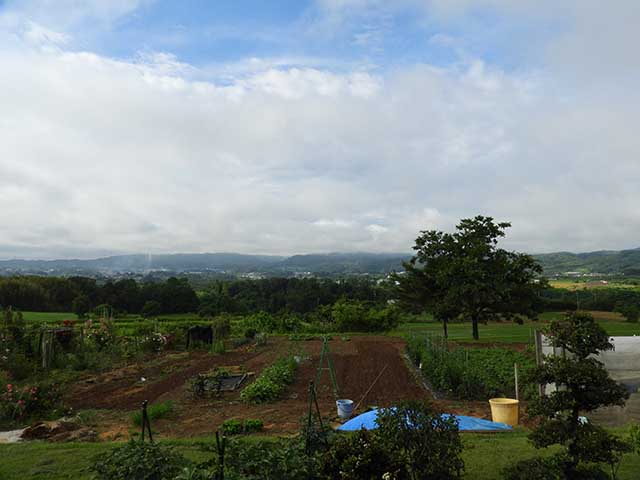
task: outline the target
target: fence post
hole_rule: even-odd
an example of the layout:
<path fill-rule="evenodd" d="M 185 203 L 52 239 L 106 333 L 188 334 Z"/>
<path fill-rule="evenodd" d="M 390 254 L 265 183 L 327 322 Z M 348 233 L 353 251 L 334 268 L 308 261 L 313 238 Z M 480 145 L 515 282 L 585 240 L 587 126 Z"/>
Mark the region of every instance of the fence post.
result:
<path fill-rule="evenodd" d="M 515 387 L 515 397 L 519 402 L 519 395 L 518 376 L 518 367 L 517 363 L 514 363 L 514 367 Z"/>
<path fill-rule="evenodd" d="M 223 434 L 221 441 L 220 438 L 219 431 L 216 431 L 215 438 L 216 436 L 216 447 L 218 455 L 219 469 L 216 480 L 224 480 L 224 465 L 225 461 L 224 456 L 226 444 L 226 438 Z"/>
<path fill-rule="evenodd" d="M 149 439 L 152 444 L 153 442 L 152 433 L 151 431 L 150 422 L 147 411 L 148 400 L 144 400 L 142 404 L 142 426 L 141 439 L 144 443 L 145 433 L 145 427 L 147 430 L 149 435 Z"/>
<path fill-rule="evenodd" d="M 541 366 L 543 363 L 542 335 L 539 329 L 535 329 L 535 341 L 536 363 L 537 366 Z M 538 392 L 540 397 L 544 396 L 545 392 L 545 385 L 539 384 L 538 387 Z"/>

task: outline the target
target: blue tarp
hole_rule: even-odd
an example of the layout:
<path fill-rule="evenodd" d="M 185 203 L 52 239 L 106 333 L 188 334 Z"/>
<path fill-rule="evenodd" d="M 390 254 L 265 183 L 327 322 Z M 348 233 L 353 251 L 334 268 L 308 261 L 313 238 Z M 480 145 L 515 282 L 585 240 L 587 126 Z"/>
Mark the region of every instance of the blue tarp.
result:
<path fill-rule="evenodd" d="M 446 418 L 452 416 L 458 421 L 459 431 L 499 431 L 510 430 L 513 428 L 506 424 L 482 419 L 478 418 L 460 415 L 452 415 L 444 413 L 441 417 Z M 378 428 L 377 422 L 378 408 L 370 411 L 353 418 L 336 429 L 342 431 L 356 431 L 362 428 L 369 430 Z"/>

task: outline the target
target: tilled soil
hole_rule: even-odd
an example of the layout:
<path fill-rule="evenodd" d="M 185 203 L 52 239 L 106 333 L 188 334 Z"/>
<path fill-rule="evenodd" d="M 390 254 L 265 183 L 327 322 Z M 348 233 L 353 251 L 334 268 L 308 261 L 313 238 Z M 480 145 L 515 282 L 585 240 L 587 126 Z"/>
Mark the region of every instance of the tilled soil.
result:
<path fill-rule="evenodd" d="M 225 420 L 232 418 L 242 419 L 251 418 L 263 420 L 266 434 L 291 434 L 299 431 L 300 419 L 307 414 L 309 403 L 309 382 L 316 379 L 322 342 L 318 340 L 293 342 L 280 337 L 272 337 L 267 346 L 250 351 L 233 351 L 220 355 L 198 352 L 166 354 L 145 366 L 124 368 L 94 378 L 92 383 L 79 382 L 70 396 L 70 404 L 77 409 L 106 409 L 97 427 L 102 439 L 127 438 L 130 428 L 129 411 L 139 407 L 144 399 L 154 402 L 174 400 L 175 410 L 171 416 L 154 422 L 153 428 L 165 437 L 189 437 L 209 434 L 216 431 Z M 431 398 L 429 394 L 416 379 L 403 358 L 404 342 L 400 339 L 381 336 L 354 336 L 349 341 L 337 338 L 330 341 L 331 358 L 336 376 L 340 398 L 348 398 L 359 404 L 358 414 L 369 406 L 391 406 L 403 400 Z M 258 375 L 264 367 L 286 353 L 300 354 L 302 359 L 293 383 L 278 402 L 259 405 L 248 405 L 240 400 L 241 389 L 210 398 L 194 398 L 187 388 L 188 381 L 196 375 L 218 367 L 242 365 L 245 370 Z M 332 385 L 328 371 L 322 371 L 317 389 L 319 406 L 323 417 L 336 418 L 336 408 Z M 487 410 L 483 405 L 454 406 L 439 401 L 437 405 L 453 413 L 472 413 L 486 417 Z"/>
<path fill-rule="evenodd" d="M 136 365 L 127 367 L 81 381 L 71 395 L 68 403 L 75 409 L 106 409 L 131 410 L 139 408 L 144 399 L 152 403 L 165 394 L 182 388 L 186 382 L 197 375 L 221 366 L 241 365 L 261 357 L 270 357 L 268 350 L 259 349 L 255 351 L 236 351 L 221 355 L 212 355 L 206 352 L 192 352 L 168 355 L 159 362 L 154 362 L 150 365 Z M 253 361 L 254 365 L 261 366 L 261 362 Z"/>

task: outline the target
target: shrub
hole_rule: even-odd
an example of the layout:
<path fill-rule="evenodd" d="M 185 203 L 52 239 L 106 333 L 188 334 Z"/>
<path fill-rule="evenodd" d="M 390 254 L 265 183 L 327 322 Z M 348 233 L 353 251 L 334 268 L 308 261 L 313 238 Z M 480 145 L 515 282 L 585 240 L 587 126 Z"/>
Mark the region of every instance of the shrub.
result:
<path fill-rule="evenodd" d="M 94 343 L 99 351 L 112 346 L 116 341 L 116 337 L 115 328 L 112 322 L 108 319 L 103 318 L 96 322 L 89 320 L 84 323 L 83 329 L 83 333 L 85 340 Z"/>
<path fill-rule="evenodd" d="M 141 442 L 132 440 L 128 443 L 109 452 L 95 458 L 92 468 L 99 480 L 166 480 L 173 479 L 188 463 L 184 457 L 170 448 L 156 443 Z"/>
<path fill-rule="evenodd" d="M 226 352 L 226 348 L 224 340 L 220 339 L 221 340 L 215 340 L 212 344 L 211 349 L 212 353 L 219 354 L 223 354 Z"/>
<path fill-rule="evenodd" d="M 253 433 L 261 431 L 263 428 L 263 421 L 256 419 L 247 419 L 243 421 L 236 419 L 229 419 L 224 421 L 221 428 L 223 434 L 228 435 L 233 435 Z"/>
<path fill-rule="evenodd" d="M 607 464 L 614 479 L 623 455 L 632 450 L 632 445 L 609 432 L 602 427 L 581 421 L 580 416 L 604 406 L 618 405 L 622 407 L 629 395 L 624 386 L 620 385 L 610 377 L 603 364 L 593 357 L 599 352 L 613 349 L 607 334 L 589 314 L 570 312 L 563 321 L 552 321 L 545 333 L 551 345 L 570 355 L 547 356 L 544 363 L 536 368 L 531 376 L 534 382 L 545 385 L 553 383 L 559 388 L 547 395 L 536 398 L 529 404 L 529 413 L 539 420 L 529 437 L 536 448 L 544 448 L 554 445 L 559 445 L 565 458 L 564 472 L 567 478 L 608 478 L 600 465 Z"/>
<path fill-rule="evenodd" d="M 251 403 L 263 403 L 277 399 L 284 391 L 287 385 L 292 383 L 297 366 L 297 363 L 292 355 L 281 358 L 269 367 L 265 368 L 258 378 L 244 389 L 241 394 L 241 398 L 246 402 Z"/>
<path fill-rule="evenodd" d="M 402 480 L 409 479 L 407 470 L 400 455 L 375 431 L 361 430 L 352 435 L 337 437 L 330 448 L 322 458 L 322 468 L 321 473 L 328 479 L 355 480 L 385 479 Z"/>
<path fill-rule="evenodd" d="M 230 336 L 231 330 L 231 324 L 230 320 L 228 316 L 218 316 L 213 319 L 212 324 L 213 336 L 214 340 L 221 340 L 226 338 Z"/>
<path fill-rule="evenodd" d="M 264 425 L 262 421 L 263 420 L 255 419 L 246 419 L 244 422 L 244 432 L 246 433 L 250 433 L 262 431 Z"/>
<path fill-rule="evenodd" d="M 388 331 L 395 327 L 399 324 L 400 316 L 399 310 L 393 306 L 388 306 L 382 309 L 378 308 L 368 308 L 363 302 L 344 299 L 341 299 L 332 306 L 331 315 L 335 329 L 343 332 L 348 331 L 355 332 L 360 331 L 364 332 L 383 331 Z"/>
<path fill-rule="evenodd" d="M 229 419 L 224 421 L 221 428 L 224 435 L 235 435 L 243 433 L 243 424 L 240 420 L 234 419 Z"/>
<path fill-rule="evenodd" d="M 147 408 L 147 414 L 150 421 L 157 420 L 167 416 L 173 412 L 173 401 L 167 401 L 165 402 L 149 405 Z M 131 415 L 131 421 L 137 426 L 142 426 L 142 411 L 138 410 Z"/>
<path fill-rule="evenodd" d="M 148 352 L 160 352 L 165 349 L 169 342 L 168 337 L 160 332 L 152 332 L 142 337 L 140 345 L 143 351 Z"/>
<path fill-rule="evenodd" d="M 226 474 L 224 478 L 248 480 L 306 480 L 317 479 L 316 471 L 317 467 L 315 458 L 306 456 L 302 445 L 297 439 L 282 439 L 275 441 L 241 442 L 230 442 L 225 456 Z"/>
<path fill-rule="evenodd" d="M 461 455 L 463 446 L 459 435 L 457 422 L 453 416 L 444 417 L 437 413 L 426 403 L 415 401 L 403 402 L 396 408 L 382 410 L 378 417 L 377 422 L 379 426 L 377 432 L 383 444 L 391 446 L 395 449 L 401 461 L 405 465 L 410 478 L 414 480 L 441 479 L 441 480 L 461 478 L 464 465 Z"/>
<path fill-rule="evenodd" d="M 143 318 L 149 318 L 156 317 L 162 313 L 162 306 L 160 302 L 154 300 L 150 300 L 145 302 L 140 312 Z"/>
<path fill-rule="evenodd" d="M 20 388 L 13 384 L 6 384 L 0 394 L 0 422 L 4 421 L 10 423 L 16 421 L 22 421 L 39 416 L 44 416 L 60 406 L 61 393 L 53 384 L 41 383 Z"/>
<path fill-rule="evenodd" d="M 521 461 L 507 467 L 503 471 L 503 480 L 564 480 L 565 478 L 562 458 L 558 455 L 549 457 L 538 457 Z"/>
<path fill-rule="evenodd" d="M 235 349 L 242 347 L 251 343 L 251 339 L 244 337 L 240 338 L 236 338 L 232 339 L 232 347 Z"/>
<path fill-rule="evenodd" d="M 9 374 L 10 378 L 14 381 L 18 381 L 25 380 L 33 374 L 34 370 L 34 364 L 22 353 L 11 352 L 6 357 L 6 365 L 5 367 Z"/>
<path fill-rule="evenodd" d="M 268 337 L 266 333 L 260 333 L 256 334 L 255 338 L 255 342 L 256 346 L 263 346 L 267 344 Z"/>

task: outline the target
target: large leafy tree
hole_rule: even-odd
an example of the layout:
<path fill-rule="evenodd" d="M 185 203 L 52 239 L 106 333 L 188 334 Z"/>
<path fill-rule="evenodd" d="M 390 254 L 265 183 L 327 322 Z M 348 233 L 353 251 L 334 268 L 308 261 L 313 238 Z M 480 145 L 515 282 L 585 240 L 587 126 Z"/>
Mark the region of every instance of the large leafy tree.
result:
<path fill-rule="evenodd" d="M 442 322 L 445 336 L 447 323 L 450 319 L 459 318 L 472 321 L 473 339 L 479 339 L 478 325 L 494 319 L 535 318 L 537 313 L 535 308 L 538 292 L 547 284 L 540 276 L 543 268 L 529 255 L 498 248 L 498 240 L 505 235 L 505 230 L 511 223 L 495 223 L 492 217 L 477 216 L 473 218 L 461 220 L 454 233 L 432 230 L 422 231 L 413 248 L 415 253 L 411 260 L 403 264 L 405 271 L 395 276 L 398 297 L 402 305 L 417 310 L 427 310 Z"/>

